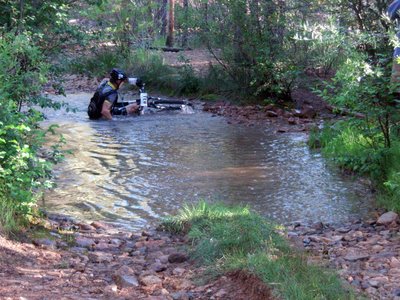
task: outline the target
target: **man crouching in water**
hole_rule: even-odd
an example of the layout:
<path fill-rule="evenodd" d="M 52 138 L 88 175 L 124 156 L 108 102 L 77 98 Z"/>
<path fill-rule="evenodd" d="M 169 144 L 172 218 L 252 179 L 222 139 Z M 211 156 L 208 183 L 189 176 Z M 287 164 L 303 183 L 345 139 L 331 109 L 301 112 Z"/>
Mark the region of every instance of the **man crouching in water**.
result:
<path fill-rule="evenodd" d="M 129 81 L 129 83 L 134 84 L 140 88 L 143 85 L 141 80 L 138 78 L 128 78 L 124 72 L 118 69 L 113 69 L 110 73 L 110 81 L 103 80 L 98 87 L 97 90 L 100 94 L 100 96 L 104 96 L 104 101 L 101 108 L 101 116 L 111 121 L 113 115 L 124 115 L 133 114 L 137 112 L 140 107 L 136 104 L 130 104 L 121 107 L 117 106 L 118 95 L 117 91 L 125 82 Z"/>

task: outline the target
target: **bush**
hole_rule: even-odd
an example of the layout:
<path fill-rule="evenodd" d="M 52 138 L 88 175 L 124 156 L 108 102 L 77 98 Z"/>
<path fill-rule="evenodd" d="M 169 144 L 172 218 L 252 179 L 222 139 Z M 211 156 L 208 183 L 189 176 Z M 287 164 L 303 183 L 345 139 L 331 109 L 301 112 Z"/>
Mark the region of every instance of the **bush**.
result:
<path fill-rule="evenodd" d="M 42 114 L 33 109 L 33 105 L 39 105 L 47 107 L 56 107 L 60 105 L 40 96 L 41 85 L 45 82 L 48 66 L 44 63 L 41 55 L 37 48 L 31 44 L 29 38 L 23 35 L 6 34 L 0 41 L 0 66 L 5 71 L 0 76 L 1 85 L 0 90 L 0 212 L 0 224 L 3 229 L 10 230 L 17 224 L 16 218 L 23 218 L 32 213 L 37 199 L 43 189 L 50 186 L 50 173 L 52 162 L 50 158 L 59 159 L 57 145 L 53 154 L 49 154 L 48 161 L 39 155 L 45 136 L 47 132 L 40 129 L 39 122 L 43 120 Z"/>

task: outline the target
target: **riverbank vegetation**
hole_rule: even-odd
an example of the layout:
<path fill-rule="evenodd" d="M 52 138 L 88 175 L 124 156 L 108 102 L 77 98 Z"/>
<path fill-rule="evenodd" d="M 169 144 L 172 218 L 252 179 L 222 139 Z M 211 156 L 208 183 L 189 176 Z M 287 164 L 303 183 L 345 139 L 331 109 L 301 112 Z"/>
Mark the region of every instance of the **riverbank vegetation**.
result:
<path fill-rule="evenodd" d="M 256 275 L 268 286 L 273 289 L 273 294 L 279 299 L 355 299 L 354 295 L 343 287 L 339 277 L 326 269 L 313 266 L 307 263 L 307 256 L 303 253 L 294 251 L 280 233 L 282 233 L 282 228 L 267 221 L 260 216 L 252 212 L 247 207 L 228 207 L 221 204 L 208 204 L 201 202 L 196 205 L 182 209 L 178 215 L 164 221 L 163 225 L 165 229 L 175 233 L 187 234 L 192 244 L 191 255 L 199 262 L 208 267 L 207 272 L 215 275 L 237 270 L 244 270 Z"/>
<path fill-rule="evenodd" d="M 54 126 L 44 130 L 39 125 L 44 118 L 43 114 L 39 112 L 38 108 L 49 108 L 58 109 L 63 106 L 67 107 L 66 103 L 55 102 L 44 95 L 43 88 L 51 82 L 58 93 L 62 93 L 62 88 L 55 79 L 59 70 L 52 65 L 51 60 L 67 40 L 72 41 L 77 31 L 71 31 L 66 18 L 69 7 L 62 1 L 40 1 L 32 3 L 21 1 L 4 1 L 0 3 L 0 8 L 3 13 L 0 17 L 0 64 L 2 71 L 0 75 L 0 226 L 0 232 L 8 232 L 18 229 L 19 225 L 24 225 L 31 218 L 38 216 L 37 202 L 44 190 L 52 185 L 51 176 L 52 165 L 62 158 L 63 152 L 60 147 L 64 141 L 61 136 L 58 142 L 43 149 L 46 139 L 46 135 L 54 133 Z"/>

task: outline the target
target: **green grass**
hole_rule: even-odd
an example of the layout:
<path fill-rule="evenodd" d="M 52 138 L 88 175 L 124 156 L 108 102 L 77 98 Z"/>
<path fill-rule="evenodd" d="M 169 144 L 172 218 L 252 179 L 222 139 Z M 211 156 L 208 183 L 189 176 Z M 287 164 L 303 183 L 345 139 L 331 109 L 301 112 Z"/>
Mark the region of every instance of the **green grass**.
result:
<path fill-rule="evenodd" d="M 166 219 L 163 223 L 165 229 L 175 233 L 186 233 L 192 242 L 191 256 L 195 258 L 198 263 L 208 266 L 208 274 L 219 274 L 233 270 L 246 270 L 256 275 L 275 291 L 277 296 L 284 299 L 357 299 L 352 293 L 344 288 L 339 277 L 330 270 L 308 264 L 305 255 L 291 248 L 281 234 L 282 228 L 267 221 L 257 214 L 251 212 L 249 208 L 240 206 L 228 207 L 220 203 L 211 205 L 201 202 L 193 206 L 185 206 L 177 216 Z"/>
<path fill-rule="evenodd" d="M 310 134 L 309 145 L 313 148 L 320 148 L 323 155 L 336 165 L 345 170 L 371 178 L 378 190 L 377 202 L 379 206 L 383 207 L 389 210 L 400 211 L 400 140 L 398 136 L 392 135 L 392 144 L 390 148 L 384 147 L 382 135 L 379 132 L 362 129 L 356 123 L 347 121 L 342 121 L 326 126 L 321 130 L 315 130 Z"/>
<path fill-rule="evenodd" d="M 1 196 L 1 193 L 0 195 L 0 233 L 5 233 L 5 234 L 15 230 L 18 228 L 18 224 L 16 219 L 15 218 L 16 210 L 15 205 L 8 200 Z"/>

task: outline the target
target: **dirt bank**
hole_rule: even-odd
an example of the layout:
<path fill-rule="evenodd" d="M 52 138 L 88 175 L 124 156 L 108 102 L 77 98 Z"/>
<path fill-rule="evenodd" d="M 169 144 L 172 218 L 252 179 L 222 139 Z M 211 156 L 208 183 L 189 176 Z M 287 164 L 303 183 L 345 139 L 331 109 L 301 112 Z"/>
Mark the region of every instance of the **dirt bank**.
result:
<path fill-rule="evenodd" d="M 230 273 L 206 284 L 199 283 L 202 268 L 198 268 L 185 251 L 188 246 L 186 237 L 173 235 L 155 230 L 134 233 L 97 222 L 89 224 L 75 222 L 67 218 L 57 217 L 49 220 L 45 225 L 49 234 L 37 226 L 23 235 L 23 241 L 10 240 L 0 236 L 0 299 L 148 299 L 164 299 L 168 300 L 191 299 L 247 299 L 269 299 L 269 289 L 255 277 L 242 271 Z"/>

